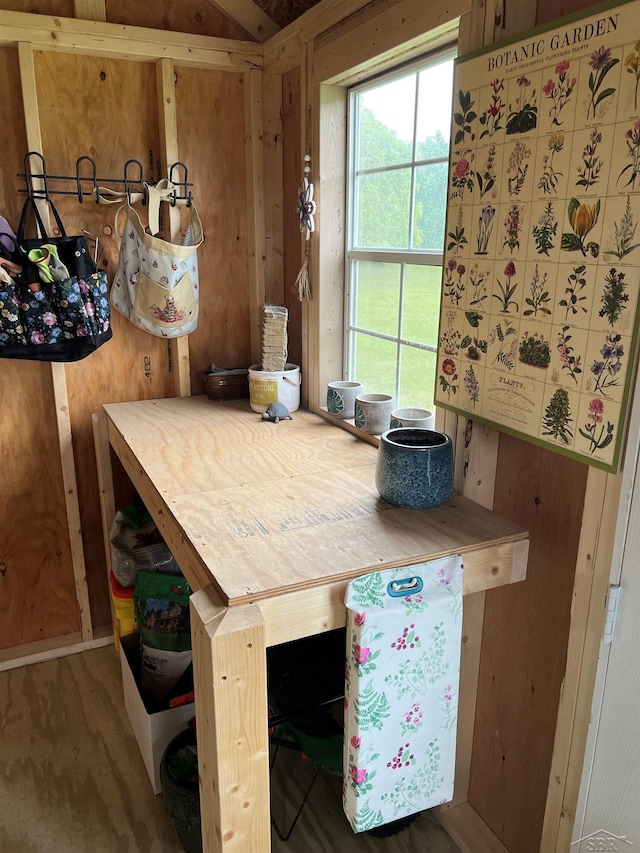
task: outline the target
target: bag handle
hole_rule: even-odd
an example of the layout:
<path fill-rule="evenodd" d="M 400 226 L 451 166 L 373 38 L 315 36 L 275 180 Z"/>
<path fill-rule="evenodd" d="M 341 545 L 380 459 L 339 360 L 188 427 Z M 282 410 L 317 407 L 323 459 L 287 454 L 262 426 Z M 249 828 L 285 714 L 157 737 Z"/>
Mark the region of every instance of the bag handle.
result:
<path fill-rule="evenodd" d="M 106 187 L 97 187 L 90 192 L 96 197 L 96 201 L 100 203 L 113 204 L 117 203 L 122 204 L 128 197 L 132 204 L 145 199 L 145 192 L 117 191 Z"/>
<path fill-rule="evenodd" d="M 187 200 L 176 200 L 176 186 L 167 179 L 160 179 L 154 186 L 145 184 L 147 190 L 149 201 L 149 230 L 153 236 L 157 235 L 160 229 L 159 220 L 160 202 L 167 202 L 172 204 L 172 206 L 181 205 L 183 206 L 187 204 Z"/>
<path fill-rule="evenodd" d="M 6 232 L 0 232 L 0 244 L 0 258 L 15 264 L 15 258 L 22 258 L 20 246 L 17 240 L 17 236 L 15 236 Z M 7 247 L 3 241 L 5 237 L 13 243 L 14 247 L 13 254 Z"/>
<path fill-rule="evenodd" d="M 41 238 L 50 239 L 45 227 L 37 205 L 33 196 L 29 196 L 26 200 L 22 210 L 21 216 L 16 236 L 17 242 L 21 245 L 25 237 L 25 233 L 28 214 L 30 209 L 33 211 Z M 63 223 L 57 210 L 52 202 L 48 200 L 49 208 L 53 215 L 61 237 L 67 236 Z"/>

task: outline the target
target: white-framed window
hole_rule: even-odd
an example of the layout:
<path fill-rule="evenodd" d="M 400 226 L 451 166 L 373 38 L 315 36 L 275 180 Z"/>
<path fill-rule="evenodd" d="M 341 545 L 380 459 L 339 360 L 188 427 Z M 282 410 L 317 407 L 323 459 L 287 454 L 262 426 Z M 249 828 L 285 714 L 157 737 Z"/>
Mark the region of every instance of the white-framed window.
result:
<path fill-rule="evenodd" d="M 345 274 L 345 377 L 364 383 L 365 391 L 392 394 L 398 406 L 433 407 L 447 189 L 454 49 L 448 50 L 350 89 L 348 101 L 347 236 Z"/>

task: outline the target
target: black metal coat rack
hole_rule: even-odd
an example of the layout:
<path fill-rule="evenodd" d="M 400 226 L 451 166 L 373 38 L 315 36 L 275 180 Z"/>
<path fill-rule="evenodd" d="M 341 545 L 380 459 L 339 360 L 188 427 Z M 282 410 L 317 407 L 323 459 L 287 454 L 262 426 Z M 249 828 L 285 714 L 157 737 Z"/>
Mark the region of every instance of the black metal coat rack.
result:
<path fill-rule="evenodd" d="M 94 159 L 86 154 L 76 160 L 75 175 L 51 175 L 47 173 L 45 157 L 39 152 L 30 150 L 24 157 L 24 171 L 16 176 L 24 180 L 26 186 L 18 191 L 32 198 L 50 200 L 51 195 L 76 195 L 80 204 L 87 198 L 91 198 L 97 203 L 101 203 L 100 190 L 106 188 L 111 189 L 111 185 L 122 186 L 131 203 L 131 192 L 142 193 L 142 204 L 147 205 L 147 186 L 153 183 L 145 181 L 143 165 L 136 159 L 127 160 L 123 168 L 123 177 L 119 179 L 97 177 L 97 168 Z M 191 206 L 192 200 L 191 188 L 193 184 L 188 181 L 188 170 L 185 164 L 178 161 L 170 166 L 168 172 L 168 180 L 174 186 L 171 203 L 173 207 L 179 202 L 185 202 L 187 206 Z M 52 188 L 50 182 L 71 182 L 75 184 L 75 189 Z M 32 171 L 32 158 L 37 158 L 39 165 L 39 171 Z M 87 168 L 86 163 L 89 167 L 90 174 L 86 174 Z M 40 182 L 39 187 L 34 185 L 36 181 Z"/>

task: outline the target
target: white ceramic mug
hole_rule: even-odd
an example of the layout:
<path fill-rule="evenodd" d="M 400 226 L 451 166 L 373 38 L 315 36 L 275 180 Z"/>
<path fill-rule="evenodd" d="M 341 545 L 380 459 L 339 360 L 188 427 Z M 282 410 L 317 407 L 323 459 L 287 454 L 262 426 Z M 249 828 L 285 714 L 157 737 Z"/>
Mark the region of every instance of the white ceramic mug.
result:
<path fill-rule="evenodd" d="M 394 405 L 394 399 L 391 395 L 373 393 L 357 395 L 355 403 L 355 425 L 366 433 L 379 435 L 389 429 L 391 416 Z"/>
<path fill-rule="evenodd" d="M 429 410 L 421 408 L 402 408 L 392 411 L 390 428 L 410 427 L 435 430 L 435 413 Z"/>
<path fill-rule="evenodd" d="M 327 390 L 327 411 L 331 414 L 343 418 L 353 418 L 355 410 L 355 401 L 357 396 L 362 392 L 363 388 L 361 383 L 353 381 L 335 381 L 328 383 Z"/>

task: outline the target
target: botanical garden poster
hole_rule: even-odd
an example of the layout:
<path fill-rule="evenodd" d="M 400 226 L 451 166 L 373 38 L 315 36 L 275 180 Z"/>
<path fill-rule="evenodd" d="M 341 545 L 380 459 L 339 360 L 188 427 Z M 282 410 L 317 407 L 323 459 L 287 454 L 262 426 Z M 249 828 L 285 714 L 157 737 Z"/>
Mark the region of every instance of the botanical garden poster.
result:
<path fill-rule="evenodd" d="M 565 19 L 514 42 L 504 43 L 459 59 L 456 66 L 436 390 L 437 404 L 609 470 L 618 470 L 636 354 L 640 273 L 640 2 L 593 7 L 588 17 Z"/>

